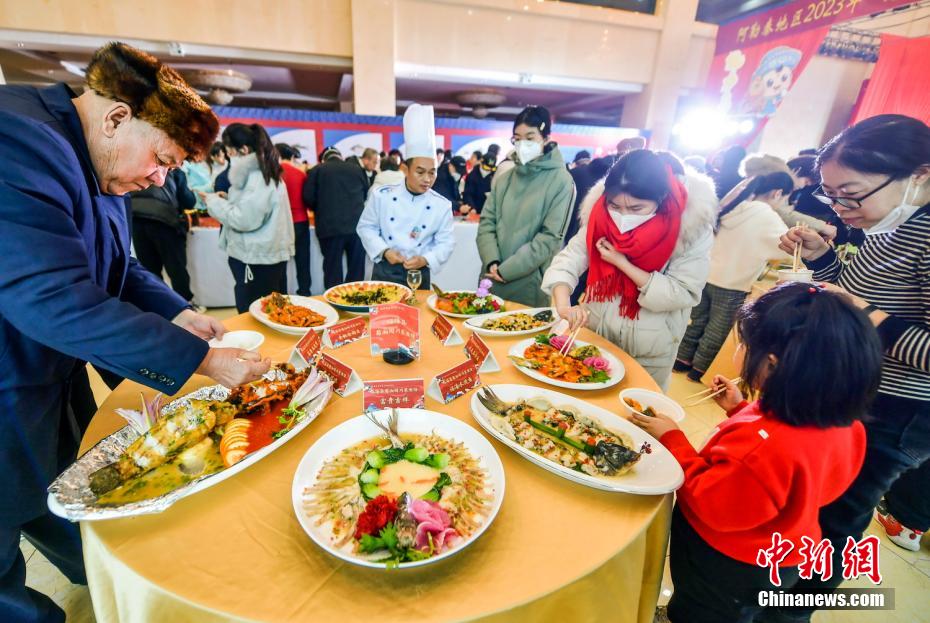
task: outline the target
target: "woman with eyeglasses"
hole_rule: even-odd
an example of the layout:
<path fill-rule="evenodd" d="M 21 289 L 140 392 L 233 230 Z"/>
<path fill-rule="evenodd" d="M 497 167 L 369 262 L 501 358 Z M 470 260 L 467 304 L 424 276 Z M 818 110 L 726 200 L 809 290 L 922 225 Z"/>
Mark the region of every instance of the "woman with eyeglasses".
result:
<path fill-rule="evenodd" d="M 491 291 L 500 297 L 533 307 L 547 306 L 550 300 L 540 289 L 543 276 L 553 257 L 560 250 L 567 228 L 574 196 L 574 184 L 556 143 L 550 140 L 551 122 L 549 113 L 544 107 L 530 106 L 519 113 L 514 121 L 512 142 L 514 146 L 516 166 L 502 174 L 498 171 L 483 209 L 477 235 L 477 243 L 483 271 L 493 282 Z"/>
<path fill-rule="evenodd" d="M 781 248 L 790 253 L 800 243 L 802 257 L 816 279 L 831 283 L 827 288 L 845 294 L 876 326 L 885 350 L 880 390 L 865 423 L 868 439 L 865 463 L 855 482 L 839 499 L 822 510 L 820 517 L 824 535 L 834 543 L 834 569 L 839 569 L 847 537 L 859 539 L 871 520 L 873 510 L 886 496 L 877 517 L 895 543 L 916 551 L 920 546 L 920 533 L 930 527 L 930 467 L 926 464 L 930 455 L 930 127 L 921 121 L 901 115 L 878 115 L 848 128 L 822 148 L 817 159 L 822 183 L 813 196 L 831 205 L 845 225 L 863 230 L 867 236 L 859 252 L 846 263 L 841 263 L 827 241 L 812 232 L 795 227 L 782 237 Z M 842 583 L 842 574 L 835 572 L 831 582 L 802 581 L 797 588 L 832 588 Z M 808 620 L 810 611 L 788 613 L 798 620 Z M 837 386 L 822 391 L 842 391 L 842 379 L 836 379 Z"/>

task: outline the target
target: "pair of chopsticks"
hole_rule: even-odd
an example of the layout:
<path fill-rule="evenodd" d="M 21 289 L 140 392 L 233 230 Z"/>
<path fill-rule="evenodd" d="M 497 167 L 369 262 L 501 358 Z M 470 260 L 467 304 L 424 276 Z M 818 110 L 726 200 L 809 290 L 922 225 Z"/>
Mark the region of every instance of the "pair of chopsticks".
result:
<path fill-rule="evenodd" d="M 566 356 L 571 350 L 573 346 L 577 336 L 582 327 L 580 327 L 571 333 L 568 339 L 563 346 L 559 351 L 562 356 Z M 580 307 L 585 301 L 586 297 L 586 292 L 581 294 L 578 303 Z"/>
<path fill-rule="evenodd" d="M 692 407 L 700 404 L 725 392 L 727 388 L 725 384 L 724 386 L 716 390 L 712 387 L 708 388 L 686 397 L 684 401 L 688 401 L 703 396 L 695 402 L 686 404 L 685 406 Z M 737 377 L 731 380 L 732 383 L 737 384 L 741 382 L 741 377 Z"/>
<path fill-rule="evenodd" d="M 799 271 L 801 263 L 800 252 L 801 254 L 802 244 L 800 243 L 796 243 L 793 256 L 793 260 L 792 269 L 795 273 Z M 798 221 L 797 220 L 795 228 L 803 228 L 802 222 Z"/>

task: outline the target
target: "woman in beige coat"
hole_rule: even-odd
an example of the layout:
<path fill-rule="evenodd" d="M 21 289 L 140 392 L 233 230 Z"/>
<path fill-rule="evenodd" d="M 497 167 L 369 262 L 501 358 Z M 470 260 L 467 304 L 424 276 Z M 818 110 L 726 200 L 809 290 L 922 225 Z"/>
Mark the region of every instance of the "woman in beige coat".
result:
<path fill-rule="evenodd" d="M 603 181 L 592 188 L 580 207 L 580 230 L 553 260 L 543 279 L 542 290 L 553 297 L 558 313 L 575 327 L 584 325 L 605 337 L 635 358 L 664 390 L 667 386 L 678 345 L 686 328 L 691 308 L 698 303 L 707 277 L 717 203 L 714 187 L 709 179 L 693 173 L 676 175 L 656 153 L 646 150 L 638 150 L 621 157 Z M 583 307 L 570 305 L 569 298 L 584 271 L 588 271 L 587 300 Z"/>

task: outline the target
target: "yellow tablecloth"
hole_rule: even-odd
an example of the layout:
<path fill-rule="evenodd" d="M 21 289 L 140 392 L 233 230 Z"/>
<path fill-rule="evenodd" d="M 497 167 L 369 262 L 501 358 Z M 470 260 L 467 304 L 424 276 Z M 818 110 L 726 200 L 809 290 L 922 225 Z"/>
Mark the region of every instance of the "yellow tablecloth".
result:
<path fill-rule="evenodd" d="M 302 456 L 323 432 L 361 412 L 361 393 L 344 398 L 336 396 L 313 424 L 275 453 L 235 477 L 180 502 L 162 514 L 82 524 L 86 568 L 96 617 L 99 622 L 210 621 L 463 621 L 594 621 L 652 622 L 662 576 L 672 496 L 639 496 L 607 493 L 580 486 L 541 470 L 492 439 L 504 465 L 507 481 L 505 499 L 495 522 L 479 540 L 454 557 L 420 569 L 387 571 L 357 567 L 329 556 L 307 537 L 296 520 L 291 502 L 292 477 Z M 464 360 L 462 346 L 443 347 L 428 329 L 435 315 L 422 303 L 426 293 L 420 293 L 422 359 L 397 368 L 369 355 L 368 339 L 335 350 L 332 355 L 354 367 L 364 380 L 423 377 L 427 384 L 434 374 Z M 618 391 L 633 386 L 657 389 L 642 367 L 598 336 L 586 331 L 580 338 L 611 349 L 626 365 L 626 378 L 618 387 L 576 394 L 611 410 L 619 410 Z M 137 405 L 140 386 L 124 381 L 101 407 L 84 438 L 84 450 L 124 424 L 112 409 Z M 285 361 L 297 339 L 270 331 L 246 314 L 226 322 L 228 329 L 256 329 L 267 336 L 261 353 Z M 513 368 L 505 354 L 515 339 L 486 339 L 504 370 L 482 375 L 483 382 L 537 384 Z M 468 394 L 445 406 L 427 397 L 427 408 L 455 416 L 473 425 Z M 197 376 L 182 388 L 182 393 L 210 383 L 209 379 Z M 453 321 L 466 340 L 469 332 Z"/>

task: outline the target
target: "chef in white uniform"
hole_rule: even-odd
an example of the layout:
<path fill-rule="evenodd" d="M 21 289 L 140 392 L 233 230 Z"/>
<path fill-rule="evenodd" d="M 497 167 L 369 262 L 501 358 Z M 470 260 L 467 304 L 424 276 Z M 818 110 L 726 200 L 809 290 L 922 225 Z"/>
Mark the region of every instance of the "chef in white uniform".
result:
<path fill-rule="evenodd" d="M 404 182 L 375 189 L 369 196 L 357 227 L 357 232 L 368 255 L 374 263 L 372 279 L 405 284 L 407 270 L 418 269 L 422 272 L 422 290 L 430 287 L 430 271 L 438 271 L 453 252 L 455 243 L 450 201 L 431 189 L 437 175 L 433 107 L 413 104 L 404 113 L 405 162 L 407 169 Z"/>

